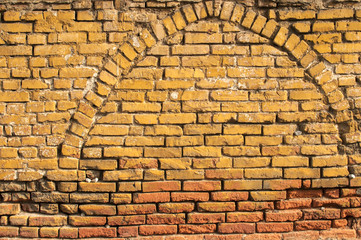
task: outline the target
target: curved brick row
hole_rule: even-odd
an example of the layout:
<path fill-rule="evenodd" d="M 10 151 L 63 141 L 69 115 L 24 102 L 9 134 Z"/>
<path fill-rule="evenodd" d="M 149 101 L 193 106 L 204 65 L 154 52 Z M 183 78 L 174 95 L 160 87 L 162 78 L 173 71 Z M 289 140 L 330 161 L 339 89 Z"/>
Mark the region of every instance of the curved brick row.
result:
<path fill-rule="evenodd" d="M 221 4 L 215 4 L 211 1 L 202 2 L 185 6 L 159 22 L 154 22 L 150 23 L 151 29 L 144 29 L 138 36 L 134 36 L 120 46 L 114 55 L 110 56 L 93 87 L 85 96 L 80 103 L 77 111 L 73 116 L 69 130 L 61 149 L 61 154 L 67 158 L 62 158 L 63 165 L 75 165 L 76 160 L 80 158 L 81 150 L 84 140 L 95 121 L 95 116 L 104 102 L 107 98 L 116 82 L 129 72 L 132 67 L 141 56 L 145 55 L 145 51 L 155 45 L 157 41 L 161 41 L 167 37 L 183 29 L 188 25 L 199 20 L 209 17 L 216 17 L 222 20 L 238 24 L 242 27 L 269 39 L 276 45 L 292 55 L 305 70 L 313 80 L 316 85 L 320 87 L 326 96 L 329 104 L 340 116 L 338 122 L 350 121 L 349 103 L 345 98 L 343 93 L 332 82 L 334 79 L 334 74 L 307 43 L 295 34 L 289 29 L 280 26 L 276 21 L 257 14 L 254 11 L 234 2 L 224 2 Z M 359 132 L 346 134 L 346 142 L 356 142 L 361 138 Z"/>

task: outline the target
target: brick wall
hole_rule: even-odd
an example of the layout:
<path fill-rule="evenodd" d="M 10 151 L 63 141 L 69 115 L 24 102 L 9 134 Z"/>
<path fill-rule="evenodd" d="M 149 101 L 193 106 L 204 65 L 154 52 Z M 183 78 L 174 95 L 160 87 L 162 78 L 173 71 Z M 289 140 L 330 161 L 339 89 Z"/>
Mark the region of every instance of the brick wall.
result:
<path fill-rule="evenodd" d="M 361 179 L 360 128 L 361 88 L 360 83 L 361 21 L 361 7 L 358 2 L 330 1 L 218 1 L 62 1 L 1 1 L 0 47 L 0 238 L 100 238 L 183 239 L 355 239 L 361 235 Z"/>

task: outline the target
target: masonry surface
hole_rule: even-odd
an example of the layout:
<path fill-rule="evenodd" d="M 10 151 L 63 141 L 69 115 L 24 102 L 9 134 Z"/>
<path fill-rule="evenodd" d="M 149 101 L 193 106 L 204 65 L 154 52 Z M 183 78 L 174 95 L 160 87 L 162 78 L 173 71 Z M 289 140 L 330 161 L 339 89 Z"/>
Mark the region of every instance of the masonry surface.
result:
<path fill-rule="evenodd" d="M 240 239 L 244 240 L 267 239 L 361 239 L 361 134 L 360 130 L 361 110 L 361 6 L 360 2 L 290 0 L 274 1 L 94 1 L 86 0 L 42 1 L 0 1 L 0 238 L 50 238 L 73 239 L 82 238 L 157 239 Z"/>

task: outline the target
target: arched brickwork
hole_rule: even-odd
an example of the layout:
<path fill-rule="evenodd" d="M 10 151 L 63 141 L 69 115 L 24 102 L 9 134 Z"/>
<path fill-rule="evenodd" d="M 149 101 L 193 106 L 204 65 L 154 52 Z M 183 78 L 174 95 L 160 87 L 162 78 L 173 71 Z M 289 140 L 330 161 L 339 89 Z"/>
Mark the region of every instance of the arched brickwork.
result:
<path fill-rule="evenodd" d="M 121 81 L 122 76 L 129 72 L 138 60 L 145 55 L 145 52 L 157 43 L 183 29 L 188 25 L 199 20 L 210 18 L 218 18 L 241 26 L 270 40 L 276 46 L 284 50 L 296 59 L 300 66 L 302 66 L 309 77 L 321 90 L 326 96 L 331 108 L 333 109 L 337 122 L 341 123 L 353 121 L 352 113 L 349 110 L 349 104 L 344 95 L 332 82 L 334 79 L 334 74 L 331 68 L 312 48 L 309 44 L 298 36 L 290 29 L 280 26 L 276 21 L 267 18 L 254 12 L 253 10 L 233 2 L 216 3 L 212 1 L 199 2 L 201 3 L 190 4 L 183 7 L 159 22 L 151 22 L 149 29 L 144 29 L 138 36 L 134 36 L 120 46 L 114 55 L 110 56 L 96 81 L 80 103 L 78 109 L 71 119 L 71 123 L 60 153 L 63 157 L 70 158 L 79 159 L 82 146 L 87 135 L 95 120 L 94 118 L 105 100 L 106 100 L 117 81 Z M 358 132 L 345 134 L 345 142 L 353 143 L 358 141 L 359 136 Z"/>

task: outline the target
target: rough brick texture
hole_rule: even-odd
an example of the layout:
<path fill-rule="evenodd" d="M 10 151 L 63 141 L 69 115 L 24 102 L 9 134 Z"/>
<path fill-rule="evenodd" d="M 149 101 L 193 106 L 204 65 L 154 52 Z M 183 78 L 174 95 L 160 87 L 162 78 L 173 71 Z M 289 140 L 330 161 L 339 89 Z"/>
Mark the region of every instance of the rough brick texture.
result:
<path fill-rule="evenodd" d="M 0 2 L 0 238 L 47 238 L 74 239 L 78 238 L 199 239 L 356 239 L 361 237 L 361 166 L 361 133 L 359 128 L 361 103 L 360 68 L 361 38 L 361 5 L 356 1 L 331 0 L 327 2 L 293 0 L 271 1 L 209 1 L 31 0 Z"/>

